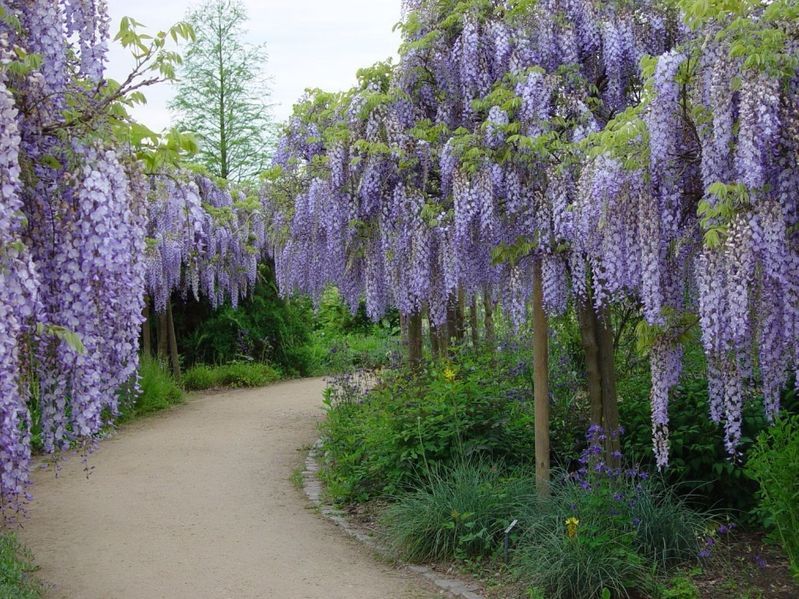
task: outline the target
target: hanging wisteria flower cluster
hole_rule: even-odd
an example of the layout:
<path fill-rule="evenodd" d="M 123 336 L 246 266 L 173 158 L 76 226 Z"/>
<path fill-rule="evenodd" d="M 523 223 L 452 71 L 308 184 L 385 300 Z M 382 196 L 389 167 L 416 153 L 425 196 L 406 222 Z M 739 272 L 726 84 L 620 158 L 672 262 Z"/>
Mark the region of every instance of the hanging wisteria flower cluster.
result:
<path fill-rule="evenodd" d="M 4 518 L 15 518 L 26 498 L 34 400 L 43 448 L 52 453 L 77 445 L 89 450 L 98 432 L 117 414 L 120 388 L 136 380 L 145 293 L 153 297 L 157 308 L 163 310 L 173 290 L 207 295 L 215 306 L 228 299 L 234 304 L 252 288 L 266 235 L 261 201 L 189 172 L 144 173 L 144 164 L 118 142 L 106 116 L 109 107 L 123 98 L 123 91 L 106 83 L 102 74 L 109 41 L 109 21 L 106 1 L 71 0 L 0 3 L 0 264 L 0 510 Z"/>
<path fill-rule="evenodd" d="M 698 324 L 708 361 L 712 419 L 724 424 L 727 448 L 733 453 L 740 438 L 741 410 L 747 385 L 755 381 L 763 389 L 769 418 L 777 412 L 780 395 L 797 363 L 799 288 L 797 132 L 799 128 L 796 24 L 785 1 L 757 7 L 734 25 L 716 4 L 684 2 L 682 14 L 671 3 L 544 0 L 536 3 L 408 1 L 403 3 L 403 43 L 400 64 L 363 71 L 361 85 L 345 95 L 316 92 L 302 100 L 285 131 L 273 179 L 266 192 L 271 201 L 270 238 L 275 251 L 281 290 L 320 294 L 327 284 L 337 285 L 354 308 L 363 296 L 374 319 L 392 305 L 408 315 L 428 309 L 432 325 L 442 324 L 457 292 L 472 295 L 491 288 L 515 323 L 525 320 L 534 262 L 541 261 L 545 307 L 552 315 L 563 313 L 573 300 L 601 311 L 620 301 L 640 303 L 651 355 L 653 436 L 658 465 L 668 461 L 668 399 L 681 373 L 682 339 Z"/>
<path fill-rule="evenodd" d="M 266 245 L 266 229 L 261 201 L 246 197 L 242 191 L 226 189 L 205 176 L 186 173 L 170 173 L 150 176 L 147 206 L 146 290 L 158 312 L 164 311 L 173 293 L 190 294 L 196 299 L 207 297 L 214 308 L 229 300 L 235 308 L 240 300 L 247 296 L 256 283 L 257 269 Z"/>

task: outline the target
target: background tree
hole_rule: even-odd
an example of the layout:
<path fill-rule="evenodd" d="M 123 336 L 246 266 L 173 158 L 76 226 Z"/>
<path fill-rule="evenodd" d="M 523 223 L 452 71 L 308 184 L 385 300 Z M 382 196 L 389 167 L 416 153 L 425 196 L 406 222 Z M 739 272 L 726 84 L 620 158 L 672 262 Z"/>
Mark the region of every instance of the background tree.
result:
<path fill-rule="evenodd" d="M 195 29 L 196 39 L 188 46 L 181 69 L 177 95 L 171 106 L 178 116 L 180 128 L 194 132 L 198 136 L 201 147 L 197 158 L 214 175 L 237 182 L 254 178 L 263 170 L 269 157 L 274 131 L 268 100 L 271 94 L 263 68 L 267 61 L 265 44 L 254 46 L 244 42 L 245 26 L 248 20 L 247 12 L 241 0 L 208 0 L 188 13 L 187 20 Z"/>

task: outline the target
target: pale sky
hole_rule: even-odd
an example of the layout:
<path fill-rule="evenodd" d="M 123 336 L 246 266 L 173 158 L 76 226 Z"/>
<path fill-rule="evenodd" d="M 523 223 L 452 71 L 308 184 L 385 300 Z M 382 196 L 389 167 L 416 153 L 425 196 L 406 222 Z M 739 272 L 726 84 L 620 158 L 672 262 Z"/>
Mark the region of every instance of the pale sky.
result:
<path fill-rule="evenodd" d="M 357 69 L 395 56 L 400 42 L 398 33 L 391 30 L 400 17 L 400 0 L 245 0 L 250 18 L 247 39 L 253 43 L 266 43 L 269 57 L 266 73 L 272 77 L 274 116 L 282 121 L 290 115 L 292 106 L 308 87 L 317 87 L 332 91 L 345 90 L 354 84 Z M 198 3 L 192 0 L 109 0 L 112 22 L 112 36 L 117 32 L 121 17 L 129 16 L 146 25 L 149 33 L 163 30 L 184 18 L 188 8 Z M 170 125 L 171 117 L 167 105 L 174 92 L 170 85 L 163 84 L 145 91 L 149 103 L 135 112 L 135 117 L 154 130 L 160 130 Z M 107 75 L 120 81 L 130 71 L 132 61 L 126 51 L 114 43 L 109 56 Z"/>

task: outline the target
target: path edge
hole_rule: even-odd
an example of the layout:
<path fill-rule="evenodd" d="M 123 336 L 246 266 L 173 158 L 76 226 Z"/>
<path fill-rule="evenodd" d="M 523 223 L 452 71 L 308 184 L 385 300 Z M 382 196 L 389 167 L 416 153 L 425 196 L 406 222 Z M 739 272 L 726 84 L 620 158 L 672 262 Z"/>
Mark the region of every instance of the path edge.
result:
<path fill-rule="evenodd" d="M 320 466 L 319 461 L 322 443 L 320 438 L 311 448 L 306 456 L 302 479 L 303 492 L 314 507 L 318 508 L 321 515 L 326 519 L 334 524 L 345 533 L 381 556 L 397 563 L 400 568 L 423 578 L 440 590 L 457 599 L 486 599 L 480 593 L 476 584 L 470 584 L 465 581 L 445 576 L 426 566 L 396 561 L 390 554 L 388 548 L 372 536 L 365 528 L 358 525 L 348 518 L 344 512 L 323 499 L 323 484 L 319 477 Z"/>

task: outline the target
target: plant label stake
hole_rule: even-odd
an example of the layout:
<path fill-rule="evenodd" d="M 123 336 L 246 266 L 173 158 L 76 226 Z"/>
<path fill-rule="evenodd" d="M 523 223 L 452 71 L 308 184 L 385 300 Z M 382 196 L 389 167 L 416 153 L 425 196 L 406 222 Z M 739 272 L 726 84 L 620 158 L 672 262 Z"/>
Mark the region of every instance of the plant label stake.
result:
<path fill-rule="evenodd" d="M 509 562 L 509 544 L 510 534 L 515 527 L 518 523 L 518 519 L 514 519 L 509 526 L 505 529 L 504 534 L 504 559 L 506 564 L 510 563 Z"/>

